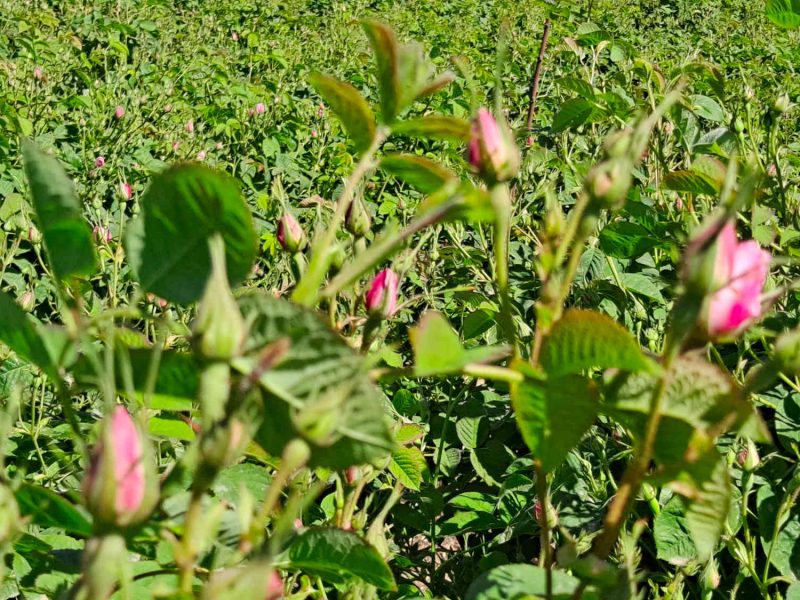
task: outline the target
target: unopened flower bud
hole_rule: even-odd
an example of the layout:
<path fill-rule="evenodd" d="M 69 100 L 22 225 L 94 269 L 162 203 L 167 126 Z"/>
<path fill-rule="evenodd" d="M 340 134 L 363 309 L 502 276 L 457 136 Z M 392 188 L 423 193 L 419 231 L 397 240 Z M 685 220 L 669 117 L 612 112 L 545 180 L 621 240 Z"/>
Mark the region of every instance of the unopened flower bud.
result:
<path fill-rule="evenodd" d="M 44 80 L 44 73 L 42 68 L 38 66 L 34 68 L 33 72 L 33 76 L 35 80 L 40 81 Z"/>
<path fill-rule="evenodd" d="M 255 114 L 260 115 L 265 113 L 265 106 L 264 104 L 259 102 L 255 106 Z"/>
<path fill-rule="evenodd" d="M 741 449 L 737 454 L 737 462 L 742 469 L 747 472 L 752 472 L 758 467 L 761 461 L 756 445 L 752 440 L 748 439 L 747 438 L 746 447 Z"/>
<path fill-rule="evenodd" d="M 35 307 L 35 295 L 33 290 L 27 290 L 20 299 L 20 306 L 27 312 L 31 312 Z"/>
<path fill-rule="evenodd" d="M 283 597 L 283 582 L 277 572 L 265 561 L 254 561 L 243 567 L 225 569 L 214 574 L 203 591 L 202 600 L 277 600 Z"/>
<path fill-rule="evenodd" d="M 351 202 L 346 212 L 345 223 L 346 230 L 351 233 L 354 237 L 359 238 L 363 237 L 371 230 L 371 218 L 364 202 L 362 198 L 356 197 Z"/>
<path fill-rule="evenodd" d="M 100 438 L 92 452 L 90 465 L 83 483 L 83 491 L 87 507 L 101 528 L 122 528 L 140 523 L 149 515 L 157 501 L 156 476 L 147 441 L 125 408 L 118 405 L 102 424 Z"/>
<path fill-rule="evenodd" d="M 357 483 L 360 478 L 361 474 L 359 466 L 351 466 L 346 469 L 345 474 L 345 479 L 349 485 L 353 485 Z"/>
<path fill-rule="evenodd" d="M 396 310 L 397 306 L 398 280 L 397 275 L 390 269 L 386 269 L 377 274 L 372 281 L 365 295 L 365 307 L 370 316 L 384 318 L 390 318 Z"/>
<path fill-rule="evenodd" d="M 717 567 L 716 560 L 712 557 L 708 562 L 703 570 L 702 579 L 702 586 L 704 590 L 714 590 L 718 588 L 721 581 L 719 572 Z"/>
<path fill-rule="evenodd" d="M 203 161 L 206 159 L 207 155 L 206 151 L 204 150 L 200 150 L 202 151 L 198 152 L 197 157 L 196 157 L 198 161 Z"/>
<path fill-rule="evenodd" d="M 31 226 L 28 230 L 27 235 L 27 239 L 33 244 L 39 244 L 42 240 L 42 235 L 40 231 L 35 227 Z"/>
<path fill-rule="evenodd" d="M 129 182 L 120 182 L 120 191 L 122 196 L 125 201 L 130 200 L 132 196 L 132 188 Z"/>
<path fill-rule="evenodd" d="M 773 105 L 774 111 L 779 114 L 782 114 L 787 112 L 791 106 L 791 102 L 789 97 L 787 94 L 783 94 L 776 99 Z"/>
<path fill-rule="evenodd" d="M 121 105 L 116 107 L 114 115 L 117 120 L 121 120 L 125 115 L 125 108 Z"/>
<path fill-rule="evenodd" d="M 226 262 L 224 242 L 221 237 L 215 236 L 209 243 L 212 271 L 206 285 L 193 328 L 193 333 L 198 343 L 198 349 L 203 357 L 210 360 L 226 361 L 240 355 L 247 333 L 246 324 L 230 289 L 226 271 Z"/>
<path fill-rule="evenodd" d="M 506 181 L 514 177 L 519 170 L 520 162 L 520 155 L 512 134 L 504 122 L 499 123 L 486 108 L 480 108 L 472 124 L 471 138 L 468 148 L 468 155 L 469 161 L 479 174 L 490 184 Z"/>
<path fill-rule="evenodd" d="M 185 126 L 185 130 L 189 133 L 193 133 L 194 131 L 194 126 L 193 119 L 192 121 L 191 119 L 186 122 Z"/>
<path fill-rule="evenodd" d="M 605 208 L 618 208 L 623 205 L 627 197 L 628 191 L 632 183 L 632 165 L 625 158 L 613 158 L 595 165 L 588 173 L 584 184 L 585 188 L 591 199 Z"/>
<path fill-rule="evenodd" d="M 293 254 L 302 251 L 306 245 L 306 238 L 303 230 L 299 223 L 291 213 L 286 213 L 279 219 L 277 230 L 277 239 L 283 249 L 288 252 Z"/>
<path fill-rule="evenodd" d="M 112 235 L 109 229 L 103 226 L 98 225 L 93 228 L 93 234 L 97 242 L 101 243 L 109 243 L 112 239 Z"/>
<path fill-rule="evenodd" d="M 95 166 L 98 168 L 102 168 L 105 164 L 105 160 L 104 156 L 97 156 L 95 160 Z"/>

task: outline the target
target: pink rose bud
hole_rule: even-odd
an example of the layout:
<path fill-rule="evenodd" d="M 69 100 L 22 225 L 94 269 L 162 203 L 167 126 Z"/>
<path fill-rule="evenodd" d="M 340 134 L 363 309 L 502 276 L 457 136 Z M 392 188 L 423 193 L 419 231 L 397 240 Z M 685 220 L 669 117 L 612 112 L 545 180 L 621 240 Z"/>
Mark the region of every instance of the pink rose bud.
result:
<path fill-rule="evenodd" d="M 277 600 L 283 597 L 283 582 L 277 572 L 273 570 L 271 571 L 264 600 Z"/>
<path fill-rule="evenodd" d="M 376 275 L 365 295 L 365 306 L 368 313 L 372 316 L 386 318 L 391 317 L 397 309 L 397 302 L 398 279 L 396 274 L 390 269 L 385 269 Z"/>
<path fill-rule="evenodd" d="M 99 525 L 106 527 L 124 527 L 140 523 L 149 515 L 157 500 L 154 466 L 150 460 L 149 450 L 144 437 L 125 408 L 118 405 L 102 424 L 100 438 L 91 455 L 91 461 L 83 483 L 83 491 L 87 507 Z"/>
<path fill-rule="evenodd" d="M 345 474 L 346 480 L 349 485 L 353 485 L 359 481 L 360 477 L 360 470 L 358 466 L 351 466 L 346 469 Z"/>
<path fill-rule="evenodd" d="M 188 133 L 193 133 L 194 131 L 194 125 L 193 120 L 190 119 L 185 125 L 185 128 Z"/>
<path fill-rule="evenodd" d="M 299 223 L 291 213 L 285 213 L 278 222 L 277 231 L 277 239 L 281 246 L 284 250 L 293 254 L 302 251 L 306 244 L 306 238 L 303 230 Z"/>
<path fill-rule="evenodd" d="M 104 156 L 97 156 L 95 160 L 95 166 L 98 168 L 102 168 L 105 164 L 105 160 Z"/>
<path fill-rule="evenodd" d="M 318 133 L 317 130 L 313 129 L 311 131 L 311 136 L 312 138 L 316 138 L 318 137 Z"/>
<path fill-rule="evenodd" d="M 95 226 L 93 229 L 93 233 L 97 241 L 101 243 L 107 243 L 112 240 L 112 236 L 110 231 L 108 228 L 101 226 Z"/>
<path fill-rule="evenodd" d="M 42 238 L 41 232 L 35 227 L 31 226 L 28 230 L 27 235 L 29 241 L 34 244 L 41 242 Z"/>
<path fill-rule="evenodd" d="M 198 161 L 202 161 L 206 159 L 207 154 L 205 150 L 200 150 L 202 151 L 198 152 L 197 157 L 196 157 Z"/>
<path fill-rule="evenodd" d="M 768 177 L 775 177 L 777 174 L 777 167 L 775 163 L 770 163 L 766 169 L 766 173 Z"/>
<path fill-rule="evenodd" d="M 258 114 L 264 114 L 265 110 L 265 105 L 262 103 L 257 103 L 255 107 L 255 113 Z"/>
<path fill-rule="evenodd" d="M 177 152 L 180 146 L 180 142 L 177 141 L 172 144 L 172 148 L 173 152 Z"/>
<path fill-rule="evenodd" d="M 499 123 L 487 109 L 481 107 L 473 121 L 471 137 L 468 148 L 468 157 L 469 161 L 479 174 L 490 184 L 505 181 L 514 177 L 518 173 L 520 160 L 519 151 L 515 144 L 511 133 L 505 123 Z"/>
<path fill-rule="evenodd" d="M 163 111 L 165 113 L 170 113 L 172 110 L 172 105 L 170 104 L 168 104 L 164 106 Z"/>
<path fill-rule="evenodd" d="M 223 145 L 221 142 L 217 142 L 215 146 L 216 150 L 221 150 L 223 149 Z"/>
<path fill-rule="evenodd" d="M 43 70 L 42 68 L 38 66 L 34 68 L 33 72 L 33 76 L 37 81 L 41 81 L 44 79 L 44 75 Z"/>
<path fill-rule="evenodd" d="M 761 296 L 769 271 L 771 256 L 753 240 L 738 242 L 734 225 L 729 222 L 722 228 L 717 239 L 713 270 L 713 288 L 704 311 L 703 325 L 710 339 L 735 337 L 763 315 Z"/>
<path fill-rule="evenodd" d="M 125 110 L 123 106 L 117 106 L 115 110 L 115 118 L 119 120 L 123 118 L 125 115 Z"/>
<path fill-rule="evenodd" d="M 238 42 L 239 38 L 238 33 L 234 31 L 234 32 L 231 33 L 231 37 L 234 42 Z"/>
<path fill-rule="evenodd" d="M 300 530 L 304 529 L 304 525 L 302 519 L 298 518 L 296 518 L 293 523 L 294 529 L 299 531 Z"/>
<path fill-rule="evenodd" d="M 122 195 L 125 200 L 130 200 L 132 196 L 132 189 L 131 185 L 127 182 L 120 182 L 120 190 Z"/>
<path fill-rule="evenodd" d="M 27 312 L 32 311 L 35 307 L 36 300 L 35 299 L 35 293 L 31 290 L 27 290 L 20 299 L 20 304 L 23 309 Z"/>

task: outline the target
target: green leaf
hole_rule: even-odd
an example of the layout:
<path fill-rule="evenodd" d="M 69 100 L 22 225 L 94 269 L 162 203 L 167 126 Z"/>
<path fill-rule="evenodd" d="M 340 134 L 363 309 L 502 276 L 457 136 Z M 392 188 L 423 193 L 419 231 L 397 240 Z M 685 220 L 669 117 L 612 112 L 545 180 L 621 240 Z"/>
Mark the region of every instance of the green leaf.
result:
<path fill-rule="evenodd" d="M 696 194 L 701 194 L 713 196 L 717 194 L 718 190 L 716 184 L 707 174 L 696 172 L 689 170 L 682 170 L 669 173 L 663 178 L 662 184 L 664 188 L 675 191 Z"/>
<path fill-rule="evenodd" d="M 702 95 L 691 95 L 689 99 L 692 111 L 698 116 L 713 122 L 721 123 L 725 122 L 725 115 L 723 110 L 717 101 L 709 97 Z"/>
<path fill-rule="evenodd" d="M 621 273 L 620 280 L 623 285 L 628 291 L 664 304 L 665 300 L 658 286 L 657 286 L 652 277 L 641 273 Z"/>
<path fill-rule="evenodd" d="M 595 93 L 591 84 L 585 80 L 572 77 L 563 77 L 558 79 L 555 83 L 562 88 L 576 93 L 583 98 L 592 102 L 595 98 Z"/>
<path fill-rule="evenodd" d="M 582 98 L 574 98 L 563 103 L 553 119 L 552 130 L 553 133 L 559 133 L 571 128 L 576 128 L 587 122 L 593 112 L 594 106 L 592 103 Z"/>
<path fill-rule="evenodd" d="M 161 417 L 157 416 L 149 418 L 148 425 L 148 433 L 154 436 L 163 437 L 177 440 L 190 441 L 194 440 L 196 435 L 191 426 L 183 419 L 176 417 Z"/>
<path fill-rule="evenodd" d="M 628 221 L 612 221 L 601 230 L 599 237 L 599 244 L 604 253 L 612 257 L 628 259 L 637 258 L 662 244 L 662 241 L 655 237 L 649 230 L 638 224 Z"/>
<path fill-rule="evenodd" d="M 14 493 L 19 506 L 21 514 L 31 518 L 34 523 L 42 527 L 57 527 L 63 529 L 67 532 L 81 536 L 88 537 L 92 532 L 91 524 L 84 514 L 65 499 L 53 492 L 40 486 L 25 483 Z"/>
<path fill-rule="evenodd" d="M 424 193 L 429 194 L 437 191 L 448 182 L 456 179 L 456 175 L 442 165 L 429 159 L 419 156 L 404 154 L 389 154 L 382 159 L 380 163 L 381 168 Z"/>
<path fill-rule="evenodd" d="M 267 292 L 244 294 L 238 301 L 245 320 L 251 324 L 244 356 L 234 362 L 234 368 L 248 376 L 257 368 L 261 373 L 258 380 L 264 390 L 264 409 L 266 416 L 255 435 L 255 440 L 269 454 L 280 456 L 285 445 L 296 436 L 306 437 L 312 449 L 311 465 L 343 470 L 354 464 L 363 464 L 387 457 L 393 448 L 393 440 L 386 421 L 388 401 L 368 377 L 367 366 L 362 358 L 324 323 L 316 312 L 274 297 Z M 314 412 L 330 429 L 327 442 L 308 438 L 308 432 L 302 429 L 303 416 Z M 284 350 L 272 352 L 269 348 L 284 345 Z M 271 356 L 269 365 L 262 362 Z"/>
<path fill-rule="evenodd" d="M 370 147 L 375 137 L 376 128 L 374 114 L 361 94 L 350 84 L 315 71 L 308 77 L 311 84 L 341 120 L 348 134 L 353 141 L 357 152 L 362 152 Z"/>
<path fill-rule="evenodd" d="M 657 558 L 678 566 L 685 566 L 692 560 L 697 559 L 697 549 L 693 541 L 686 522 L 684 501 L 678 496 L 673 496 L 662 509 L 654 520 L 654 539 L 656 547 Z"/>
<path fill-rule="evenodd" d="M 96 271 L 97 259 L 90 227 L 82 214 L 81 205 L 75 193 L 72 183 L 57 160 L 41 151 L 32 141 L 25 139 L 22 144 L 22 152 L 25 170 L 30 187 L 34 206 L 48 256 L 50 264 L 56 277 L 63 282 L 73 276 L 88 276 Z"/>
<path fill-rule="evenodd" d="M 568 375 L 543 381 L 527 378 L 521 383 L 512 386 L 511 397 L 517 423 L 523 438 L 536 460 L 540 461 L 543 469 L 547 472 L 551 472 L 562 463 L 570 450 L 576 446 L 591 427 L 598 413 L 598 394 L 595 385 L 587 378 L 577 375 Z"/>
<path fill-rule="evenodd" d="M 300 570 L 307 574 L 318 576 L 333 583 L 340 583 L 352 578 L 357 578 L 382 590 L 396 590 L 396 585 L 391 571 L 375 548 L 352 532 L 331 528 L 311 528 L 295 538 L 288 550 L 288 568 Z"/>
<path fill-rule="evenodd" d="M 391 124 L 402 108 L 400 105 L 402 93 L 399 61 L 400 49 L 392 29 L 380 22 L 374 20 L 366 19 L 360 22 L 369 39 L 375 54 L 380 94 L 381 111 L 382 121 L 387 124 Z"/>
<path fill-rule="evenodd" d="M 402 446 L 395 449 L 392 453 L 392 457 L 389 467 L 390 472 L 398 479 L 403 486 L 412 490 L 419 491 L 427 465 L 424 457 L 419 449 L 414 446 L 406 447 Z"/>
<path fill-rule="evenodd" d="M 770 562 L 780 574 L 793 580 L 800 579 L 800 513 L 789 506 L 789 514 L 784 513 L 784 517 L 780 524 L 776 535 L 776 519 L 781 508 L 781 504 L 788 500 L 781 487 L 774 483 L 760 486 L 757 493 L 757 513 L 762 550 L 764 554 L 770 553 Z"/>
<path fill-rule="evenodd" d="M 487 422 L 483 417 L 464 416 L 456 422 L 456 432 L 459 439 L 465 448 L 476 449 L 479 445 L 482 439 L 486 436 Z"/>
<path fill-rule="evenodd" d="M 464 367 L 471 363 L 480 363 L 499 359 L 506 353 L 506 349 L 502 347 L 480 347 L 467 350 L 463 348 L 457 333 L 453 329 L 446 318 L 438 312 L 428 311 L 417 325 L 408 331 L 415 358 L 414 372 L 417 377 L 439 376 L 461 372 Z"/>
<path fill-rule="evenodd" d="M 546 570 L 540 567 L 526 564 L 509 564 L 494 568 L 480 575 L 470 586 L 466 593 L 465 600 L 533 600 L 546 597 Z M 552 570 L 552 588 L 553 598 L 557 600 L 564 600 L 569 599 L 580 584 L 579 580 L 560 570 Z M 582 600 L 598 600 L 598 595 L 589 587 L 582 596 Z"/>
<path fill-rule="evenodd" d="M 251 213 L 242 197 L 237 183 L 231 177 L 197 163 L 184 163 L 172 167 L 154 177 L 140 202 L 141 214 L 130 224 L 126 238 L 126 249 L 131 265 L 142 288 L 172 302 L 181 303 L 193 302 L 201 297 L 211 270 L 208 240 L 217 233 L 224 239 L 227 275 L 231 286 L 236 285 L 248 275 L 254 260 L 257 242 Z"/>
<path fill-rule="evenodd" d="M 242 489 L 247 490 L 256 501 L 264 498 L 272 478 L 267 468 L 263 466 L 250 463 L 239 463 L 222 470 L 214 481 L 212 488 L 215 497 L 230 503 L 234 506 L 239 506 Z"/>
<path fill-rule="evenodd" d="M 471 126 L 469 122 L 459 118 L 433 115 L 398 122 L 392 125 L 392 134 L 424 138 L 452 140 L 462 142 L 469 141 L 471 133 Z"/>
<path fill-rule="evenodd" d="M 800 0 L 766 0 L 765 14 L 774 24 L 783 29 L 795 29 L 800 28 Z"/>
<path fill-rule="evenodd" d="M 623 327 L 610 318 L 602 314 L 588 310 L 570 309 L 564 315 L 553 327 L 544 342 L 541 354 L 541 363 L 550 378 L 572 373 L 577 373 L 590 368 L 615 368 L 626 371 L 657 371 L 657 365 L 647 358 L 632 335 Z"/>
<path fill-rule="evenodd" d="M 56 367 L 31 317 L 5 292 L 0 292 L 0 341 L 6 345 L 17 354 L 20 358 L 37 366 L 49 376 L 55 380 L 59 377 Z"/>

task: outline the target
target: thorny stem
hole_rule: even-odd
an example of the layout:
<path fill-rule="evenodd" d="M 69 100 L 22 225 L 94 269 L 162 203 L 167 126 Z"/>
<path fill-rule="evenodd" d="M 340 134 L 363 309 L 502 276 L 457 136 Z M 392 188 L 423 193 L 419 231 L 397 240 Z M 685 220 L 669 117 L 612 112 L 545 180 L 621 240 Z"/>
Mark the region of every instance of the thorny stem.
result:
<path fill-rule="evenodd" d="M 530 130 L 535 112 L 543 62 L 546 50 L 551 24 L 550 19 L 545 19 L 541 43 L 537 61 L 534 72 L 529 93 L 529 104 L 526 122 L 527 129 Z"/>

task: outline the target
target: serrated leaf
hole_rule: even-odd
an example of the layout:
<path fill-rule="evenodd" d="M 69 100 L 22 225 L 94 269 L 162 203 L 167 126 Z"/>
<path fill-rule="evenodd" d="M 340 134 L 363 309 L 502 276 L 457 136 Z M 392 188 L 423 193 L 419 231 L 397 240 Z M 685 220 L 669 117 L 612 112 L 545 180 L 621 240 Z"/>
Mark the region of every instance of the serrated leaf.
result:
<path fill-rule="evenodd" d="M 375 548 L 352 532 L 330 528 L 311 528 L 298 536 L 293 540 L 286 554 L 288 559 L 286 566 L 293 569 L 301 570 L 305 573 L 318 576 L 333 583 L 340 583 L 352 578 L 357 578 L 382 590 L 395 590 L 396 585 L 391 571 Z"/>
<path fill-rule="evenodd" d="M 141 214 L 129 225 L 126 237 L 126 250 L 131 265 L 142 288 L 172 302 L 181 303 L 193 302 L 201 297 L 212 269 L 207 241 L 216 234 L 222 235 L 225 247 L 226 269 L 230 285 L 234 286 L 248 275 L 255 258 L 257 242 L 251 212 L 241 195 L 238 183 L 228 175 L 197 163 L 184 163 L 172 167 L 154 177 L 140 202 Z"/>
<path fill-rule="evenodd" d="M 717 101 L 707 96 L 701 95 L 691 95 L 689 99 L 692 111 L 698 116 L 713 122 L 722 123 L 725 121 L 725 115 L 723 110 Z"/>
<path fill-rule="evenodd" d="M 485 431 L 485 420 L 481 417 L 474 417 L 464 416 L 456 422 L 456 432 L 459 439 L 464 446 L 469 449 L 474 449 L 478 447 Z"/>
<path fill-rule="evenodd" d="M 647 358 L 634 338 L 626 329 L 607 316 L 589 310 L 569 309 L 553 327 L 543 343 L 540 362 L 550 378 L 567 374 L 580 372 L 590 368 L 615 368 L 626 371 L 657 371 L 657 365 Z"/>
<path fill-rule="evenodd" d="M 32 522 L 42 527 L 56 527 L 77 535 L 87 537 L 91 534 L 92 528 L 90 523 L 83 513 L 65 499 L 54 492 L 40 486 L 24 483 L 16 490 L 15 496 L 22 515 L 30 517 Z"/>
<path fill-rule="evenodd" d="M 553 133 L 559 133 L 571 128 L 576 128 L 588 121 L 593 111 L 594 107 L 592 103 L 582 98 L 574 98 L 563 103 L 554 117 L 551 129 Z"/>
<path fill-rule="evenodd" d="M 401 109 L 400 104 L 402 93 L 400 70 L 400 49 L 394 33 L 391 28 L 384 24 L 375 20 L 365 19 L 360 22 L 369 39 L 375 55 L 380 94 L 381 113 L 382 121 L 387 124 L 392 123 Z"/>
<path fill-rule="evenodd" d="M 784 29 L 795 29 L 800 28 L 800 0 L 766 0 L 765 15 L 777 26 Z"/>
<path fill-rule="evenodd" d="M 452 140 L 464 142 L 470 140 L 471 127 L 470 123 L 462 119 L 451 117 L 432 115 L 398 122 L 392 125 L 392 134 L 405 135 L 414 137 Z"/>
<path fill-rule="evenodd" d="M 406 154 L 389 154 L 381 160 L 380 167 L 423 193 L 430 194 L 437 191 L 448 182 L 456 179 L 455 174 L 442 165 L 424 157 Z"/>
<path fill-rule="evenodd" d="M 56 277 L 63 281 L 75 276 L 87 276 L 96 272 L 97 258 L 89 225 L 82 215 L 81 205 L 75 193 L 72 183 L 57 160 L 43 152 L 32 141 L 25 139 L 21 146 L 25 170 L 31 192 L 34 207 L 50 264 Z"/>
<path fill-rule="evenodd" d="M 374 139 L 376 128 L 374 114 L 361 94 L 350 84 L 315 71 L 309 77 L 309 81 L 342 122 L 348 134 L 353 141 L 357 152 L 362 152 L 370 147 Z"/>
<path fill-rule="evenodd" d="M 620 280 L 623 285 L 628 291 L 664 304 L 665 300 L 659 288 L 650 276 L 639 273 L 621 273 Z"/>
<path fill-rule="evenodd" d="M 701 194 L 713 196 L 718 193 L 715 183 L 708 175 L 687 170 L 679 170 L 667 174 L 663 179 L 662 184 L 664 188 L 675 191 L 696 194 Z"/>
<path fill-rule="evenodd" d="M 613 221 L 605 226 L 601 231 L 599 237 L 599 244 L 604 253 L 613 257 L 626 259 L 637 258 L 662 244 L 662 241 L 658 239 L 647 229 L 639 224 L 628 221 Z"/>
<path fill-rule="evenodd" d="M 654 519 L 654 529 L 653 534 L 656 547 L 657 558 L 678 566 L 685 566 L 692 560 L 697 558 L 697 549 L 693 541 L 686 522 L 684 501 L 677 495 L 671 498 Z"/>
<path fill-rule="evenodd" d="M 185 441 L 191 441 L 195 439 L 196 435 L 191 426 L 184 420 L 177 417 L 158 416 L 152 417 L 148 420 L 148 431 L 150 435 Z"/>
<path fill-rule="evenodd" d="M 307 439 L 312 451 L 310 465 L 342 470 L 354 464 L 363 464 L 387 457 L 394 445 L 386 420 L 387 400 L 369 378 L 365 360 L 324 323 L 316 312 L 262 292 L 243 295 L 237 300 L 243 315 L 250 325 L 244 356 L 233 363 L 234 369 L 249 376 L 256 369 L 263 370 L 258 380 L 264 392 L 264 409 L 266 416 L 253 438 L 269 455 L 280 456 L 285 445 L 293 438 L 306 436 L 295 419 L 307 407 L 317 406 L 328 398 L 339 399 L 325 414 L 333 419 L 333 428 L 326 446 L 318 440 Z M 266 369 L 260 367 L 262 350 L 277 342 L 283 343 L 287 349 Z"/>
<path fill-rule="evenodd" d="M 594 89 L 590 83 L 584 80 L 573 77 L 563 77 L 558 79 L 555 83 L 562 88 L 572 91 L 578 94 L 583 98 L 587 100 L 593 101 L 595 97 Z"/>
<path fill-rule="evenodd" d="M 527 377 L 523 382 L 512 386 L 511 397 L 517 424 L 524 440 L 531 451 L 535 460 L 539 461 L 546 472 L 550 472 L 561 464 L 570 450 L 578 444 L 583 436 L 591 427 L 598 413 L 599 398 L 595 385 L 587 378 L 577 375 L 569 375 L 540 381 Z"/>
<path fill-rule="evenodd" d="M 392 454 L 392 458 L 389 467 L 390 472 L 398 479 L 403 486 L 412 490 L 419 491 L 426 465 L 425 459 L 420 450 L 415 446 L 402 446 L 395 449 Z"/>

